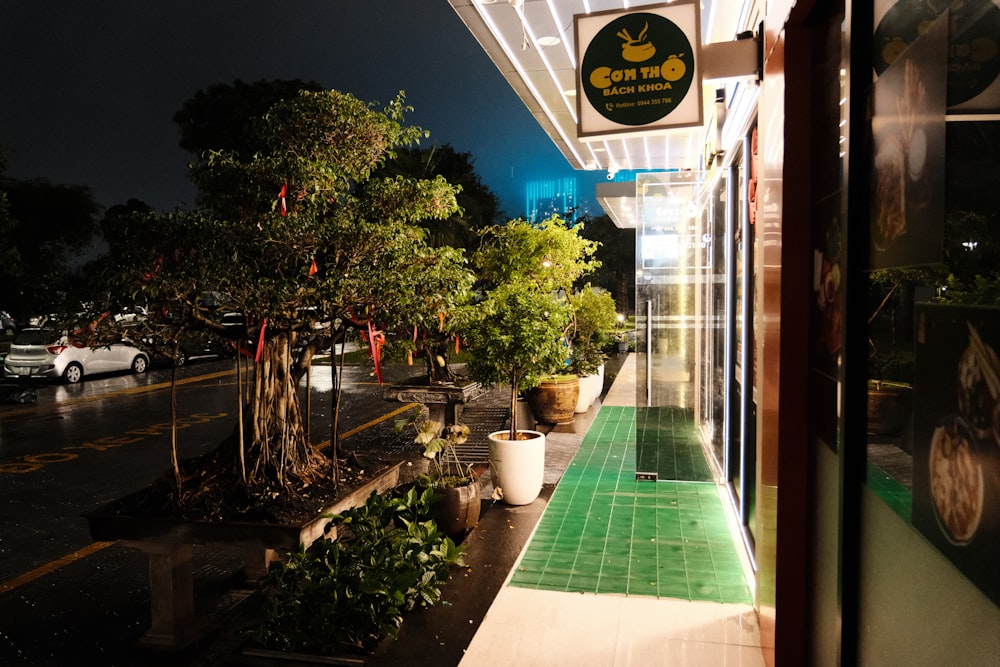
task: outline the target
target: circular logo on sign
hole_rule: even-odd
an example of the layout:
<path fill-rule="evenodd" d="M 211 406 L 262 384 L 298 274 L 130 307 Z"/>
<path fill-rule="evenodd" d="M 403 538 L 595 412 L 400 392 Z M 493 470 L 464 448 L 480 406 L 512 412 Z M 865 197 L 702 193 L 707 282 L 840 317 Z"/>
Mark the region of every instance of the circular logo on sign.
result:
<path fill-rule="evenodd" d="M 590 105 L 608 120 L 624 125 L 637 126 L 656 122 L 670 114 L 681 102 L 689 91 L 694 75 L 694 50 L 686 35 L 676 24 L 660 15 L 647 13 L 633 13 L 615 19 L 602 28 L 589 43 L 581 63 L 582 86 Z"/>

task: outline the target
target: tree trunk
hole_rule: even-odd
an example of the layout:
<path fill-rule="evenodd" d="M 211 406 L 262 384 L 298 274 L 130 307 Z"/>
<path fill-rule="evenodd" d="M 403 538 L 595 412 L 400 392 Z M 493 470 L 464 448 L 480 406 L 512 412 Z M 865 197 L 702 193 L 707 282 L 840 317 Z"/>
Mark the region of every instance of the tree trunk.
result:
<path fill-rule="evenodd" d="M 449 339 L 427 341 L 417 349 L 417 357 L 424 357 L 428 380 L 430 385 L 455 383 L 460 378 L 450 369 L 450 343 Z"/>
<path fill-rule="evenodd" d="M 252 492 L 297 486 L 296 482 L 309 482 L 324 473 L 325 458 L 309 444 L 304 427 L 304 421 L 294 376 L 291 371 L 291 352 L 287 336 L 280 335 L 264 341 L 260 361 L 257 365 L 252 403 L 252 427 L 248 436 L 251 442 L 247 448 L 248 484 Z"/>

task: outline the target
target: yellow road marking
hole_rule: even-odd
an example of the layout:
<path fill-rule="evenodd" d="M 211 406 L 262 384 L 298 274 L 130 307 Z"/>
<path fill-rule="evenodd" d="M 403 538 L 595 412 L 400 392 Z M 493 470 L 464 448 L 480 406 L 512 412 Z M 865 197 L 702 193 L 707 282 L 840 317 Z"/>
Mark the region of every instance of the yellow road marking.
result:
<path fill-rule="evenodd" d="M 343 440 L 400 414 L 421 405 L 418 403 L 409 403 L 399 408 L 380 417 L 340 434 L 340 438 Z M 328 445 L 329 441 L 323 444 Z"/>
<path fill-rule="evenodd" d="M 8 592 L 41 577 L 52 573 L 86 556 L 110 546 L 115 542 L 95 542 L 87 546 L 9 580 L 0 583 L 0 594 Z"/>
<path fill-rule="evenodd" d="M 167 381 L 153 384 L 126 388 L 98 394 L 67 399 L 52 403 L 39 404 L 34 403 L 3 411 L 3 416 L 9 416 L 27 413 L 43 407 L 59 409 L 120 396 L 147 393 L 169 388 L 171 383 Z M 181 386 L 205 380 L 210 380 L 234 374 L 236 370 L 227 370 L 175 380 L 177 385 Z"/>

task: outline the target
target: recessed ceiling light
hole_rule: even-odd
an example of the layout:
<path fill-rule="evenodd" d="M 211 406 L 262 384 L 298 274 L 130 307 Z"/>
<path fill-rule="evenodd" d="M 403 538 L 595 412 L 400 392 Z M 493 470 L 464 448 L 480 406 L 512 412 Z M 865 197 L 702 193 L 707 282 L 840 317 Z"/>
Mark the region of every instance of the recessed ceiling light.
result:
<path fill-rule="evenodd" d="M 560 38 L 555 36 L 544 36 L 537 39 L 538 45 L 545 47 L 554 46 L 560 44 L 561 42 Z"/>

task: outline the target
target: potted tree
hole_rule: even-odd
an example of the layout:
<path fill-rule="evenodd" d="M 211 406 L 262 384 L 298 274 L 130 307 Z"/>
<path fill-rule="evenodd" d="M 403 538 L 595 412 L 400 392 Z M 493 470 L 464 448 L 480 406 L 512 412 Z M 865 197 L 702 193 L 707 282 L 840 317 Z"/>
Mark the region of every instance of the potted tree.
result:
<path fill-rule="evenodd" d="M 163 214 L 149 212 L 117 218 L 114 238 L 125 239 L 116 250 L 108 272 L 114 293 L 136 293 L 173 314 L 169 320 L 146 320 L 148 338 L 177 338 L 177 329 L 200 328 L 253 341 L 255 388 L 224 452 L 220 452 L 217 503 L 241 494 L 244 506 L 265 499 L 292 498 L 328 479 L 333 461 L 308 443 L 297 389 L 317 353 L 342 340 L 353 329 L 370 345 L 377 345 L 381 331 L 403 327 L 413 315 L 470 279 L 461 254 L 450 248 L 434 248 L 425 243 L 425 232 L 410 221 L 447 217 L 456 210 L 455 189 L 441 178 L 425 181 L 400 177 L 370 178 L 375 167 L 398 147 L 416 142 L 425 132 L 401 124 L 405 109 L 401 95 L 380 112 L 345 92 L 306 92 L 278 101 L 263 117 L 247 121 L 247 146 L 204 153 L 191 169 L 200 193 L 201 210 Z M 245 332 L 237 333 L 222 320 L 226 311 L 205 306 L 202 295 L 209 289 L 224 294 L 228 309 L 245 315 Z M 197 470 L 176 472 L 176 487 L 209 479 Z M 179 487 L 173 497 L 180 504 L 192 497 Z"/>
<path fill-rule="evenodd" d="M 607 345 L 609 336 L 608 332 L 614 329 L 617 319 L 614 300 L 610 293 L 600 288 L 594 288 L 588 284 L 574 294 L 572 301 L 575 324 L 571 345 L 570 368 L 580 379 L 580 396 L 575 409 L 577 413 L 586 412 L 600 394 L 603 388 L 605 358 L 603 350 Z"/>
<path fill-rule="evenodd" d="M 537 386 L 543 377 L 565 367 L 567 354 L 564 342 L 572 322 L 572 310 L 565 296 L 578 278 L 592 270 L 597 265 L 591 258 L 597 244 L 579 237 L 579 228 L 572 228 L 557 215 L 536 225 L 520 219 L 483 230 L 483 244 L 473 257 L 473 265 L 479 272 L 481 299 L 458 310 L 453 323 L 469 347 L 471 356 L 467 369 L 471 376 L 487 385 L 506 384 L 510 390 L 510 429 L 490 434 L 490 457 L 494 486 L 508 504 L 518 505 L 533 502 L 541 489 L 544 472 L 544 436 L 541 432 L 518 428 L 517 394 Z"/>

